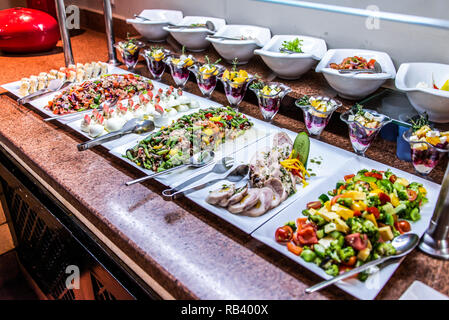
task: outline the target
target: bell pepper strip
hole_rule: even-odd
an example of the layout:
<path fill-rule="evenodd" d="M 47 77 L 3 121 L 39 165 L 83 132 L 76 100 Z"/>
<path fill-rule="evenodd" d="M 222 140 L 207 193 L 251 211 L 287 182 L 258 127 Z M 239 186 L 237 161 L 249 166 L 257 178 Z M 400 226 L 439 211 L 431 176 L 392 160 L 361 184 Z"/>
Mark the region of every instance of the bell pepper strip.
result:
<path fill-rule="evenodd" d="M 287 243 L 287 249 L 294 254 L 298 256 L 302 253 L 303 249 L 302 247 L 298 246 L 291 242 Z"/>

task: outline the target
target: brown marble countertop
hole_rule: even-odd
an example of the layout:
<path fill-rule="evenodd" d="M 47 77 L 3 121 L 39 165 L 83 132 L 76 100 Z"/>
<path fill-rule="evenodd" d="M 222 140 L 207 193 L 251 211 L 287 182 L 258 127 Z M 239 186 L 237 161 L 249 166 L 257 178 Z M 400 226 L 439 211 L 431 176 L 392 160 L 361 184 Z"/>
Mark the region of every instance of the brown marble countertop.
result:
<path fill-rule="evenodd" d="M 84 139 L 61 125 L 43 122 L 41 115 L 17 104 L 9 94 L 2 92 L 0 96 L 0 143 L 17 155 L 36 174 L 43 179 L 105 236 L 111 242 L 125 253 L 137 265 L 175 298 L 196 299 L 353 299 L 349 295 L 334 287 L 309 295 L 304 293 L 305 288 L 322 279 L 190 201 L 183 199 L 173 202 L 164 201 L 160 194 L 163 186 L 155 182 L 148 182 L 127 187 L 123 183 L 138 176 L 140 172 L 110 156 L 102 148 L 79 153 L 75 146 Z M 449 264 L 429 257 L 416 250 L 407 257 L 379 295 L 379 299 L 397 299 L 416 279 L 449 296 Z M 34 74 L 62 66 L 64 62 L 63 55 L 59 49 L 50 54 L 27 56 L 0 54 L 0 83 L 6 83 Z M 107 59 L 105 35 L 99 32 L 87 31 L 71 39 L 76 63 Z M 396 159 L 395 144 L 378 138 L 366 153 L 368 157 L 412 173 L 412 164 Z M 322 141 L 352 151 L 345 126 L 335 116 L 322 136 Z M 299 121 L 299 115 L 286 113 L 276 116 L 274 124 L 297 132 L 305 130 L 303 122 Z M 318 93 L 322 81 L 315 75 L 308 75 L 300 81 L 302 93 Z M 243 112 L 260 118 L 258 107 L 246 101 L 241 104 Z M 435 180 L 440 181 L 445 163 L 440 165 L 431 175 Z M 200 94 L 195 82 L 189 82 L 186 89 L 193 93 Z M 213 94 L 214 100 L 225 103 L 225 96 L 218 91 Z M 137 71 L 146 74 L 145 65 L 139 64 Z M 170 76 L 165 74 L 162 81 L 172 84 Z"/>

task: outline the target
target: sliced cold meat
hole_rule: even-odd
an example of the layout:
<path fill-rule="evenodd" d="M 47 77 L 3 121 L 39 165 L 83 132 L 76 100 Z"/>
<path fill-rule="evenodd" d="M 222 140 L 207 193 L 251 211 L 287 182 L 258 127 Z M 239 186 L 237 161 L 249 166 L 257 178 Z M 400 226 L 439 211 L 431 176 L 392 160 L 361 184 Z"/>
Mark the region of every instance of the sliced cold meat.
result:
<path fill-rule="evenodd" d="M 293 145 L 293 142 L 288 135 L 284 132 L 279 132 L 275 134 L 273 138 L 273 146 L 281 146 L 285 144 L 287 144 L 291 146 Z"/>
<path fill-rule="evenodd" d="M 232 197 L 228 199 L 228 205 L 232 205 L 239 202 L 243 199 L 243 197 L 247 195 L 248 187 L 248 185 L 246 185 L 242 187 L 237 189 L 236 190 L 233 196 L 230 196 Z"/>
<path fill-rule="evenodd" d="M 273 196 L 274 193 L 271 188 L 270 188 L 265 187 L 260 189 L 259 198 L 257 202 L 253 207 L 248 210 L 243 211 L 242 214 L 245 215 L 253 217 L 257 217 L 262 215 L 270 209 L 272 204 Z"/>
<path fill-rule="evenodd" d="M 229 184 L 231 185 L 224 185 L 219 189 L 211 191 L 206 199 L 206 202 L 213 205 L 219 204 L 221 202 L 230 198 L 234 194 L 235 190 L 235 185 L 233 184 Z"/>
<path fill-rule="evenodd" d="M 229 211 L 234 214 L 241 213 L 244 211 L 249 209 L 256 205 L 256 204 L 259 199 L 260 189 L 255 188 L 252 188 L 248 189 L 247 194 L 238 202 L 232 205 L 228 206 L 228 211 Z"/>
<path fill-rule="evenodd" d="M 288 197 L 288 193 L 280 180 L 276 178 L 271 178 L 266 181 L 264 186 L 269 188 L 273 190 L 274 194 L 273 202 L 272 203 L 272 208 L 276 207 Z"/>

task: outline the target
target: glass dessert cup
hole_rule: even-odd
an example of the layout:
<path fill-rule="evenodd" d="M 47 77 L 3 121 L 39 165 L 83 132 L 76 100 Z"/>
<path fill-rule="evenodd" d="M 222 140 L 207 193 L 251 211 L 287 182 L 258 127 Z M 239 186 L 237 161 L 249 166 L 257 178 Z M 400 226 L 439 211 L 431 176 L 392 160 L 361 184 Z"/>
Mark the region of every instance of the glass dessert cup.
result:
<path fill-rule="evenodd" d="M 218 78 L 223 83 L 225 94 L 230 105 L 234 110 L 238 111 L 238 106 L 244 98 L 246 91 L 249 85 L 255 78 L 249 75 L 246 81 L 240 83 L 232 81 L 228 79 L 223 79 L 223 77 Z"/>
<path fill-rule="evenodd" d="M 291 92 L 291 88 L 283 84 L 275 82 L 271 82 L 266 84 L 268 86 L 274 85 L 281 90 L 274 94 L 270 95 L 264 94 L 262 89 L 249 87 L 256 95 L 258 99 L 258 105 L 263 117 L 266 121 L 271 123 L 274 117 L 278 112 L 280 107 L 280 103 L 284 96 Z"/>
<path fill-rule="evenodd" d="M 175 57 L 171 56 L 166 59 L 165 58 L 165 62 L 170 68 L 171 74 L 174 81 L 178 89 L 180 89 L 184 90 L 185 84 L 186 84 L 190 74 L 190 70 L 188 69 L 193 65 L 187 65 L 186 63 L 178 64 L 174 63 L 172 59 Z"/>
<path fill-rule="evenodd" d="M 126 49 L 125 44 L 129 41 L 121 41 L 115 44 L 114 45 L 114 46 L 119 52 L 122 58 L 122 59 L 128 70 L 133 70 L 135 67 L 138 61 L 139 57 L 139 53 L 140 51 L 145 45 L 143 42 L 139 41 L 134 41 L 135 47 L 131 49 Z"/>
<path fill-rule="evenodd" d="M 225 68 L 220 65 L 215 65 L 216 69 L 208 72 L 206 71 L 200 71 L 201 66 L 195 64 L 188 69 L 193 72 L 196 77 L 198 86 L 203 95 L 209 100 L 213 92 L 216 87 L 217 82 L 217 78 L 221 76 Z"/>
<path fill-rule="evenodd" d="M 152 76 L 156 81 L 160 81 L 165 71 L 166 65 L 164 59 L 169 56 L 169 51 L 167 50 L 164 51 L 164 55 L 160 58 L 155 58 L 151 56 L 151 51 L 149 50 L 145 50 L 141 55 L 146 61 L 148 69 Z"/>
<path fill-rule="evenodd" d="M 344 113 L 340 115 L 341 120 L 347 123 L 349 131 L 350 140 L 354 150 L 357 155 L 365 157 L 365 153 L 368 148 L 377 135 L 379 133 L 383 126 L 391 122 L 392 119 L 384 115 L 378 113 L 372 110 L 364 109 L 364 111 L 368 112 L 376 117 L 382 117 L 379 126 L 375 128 L 366 127 L 354 120 L 349 120 L 349 115 L 355 115 L 352 110 L 349 110 Z"/>
<path fill-rule="evenodd" d="M 315 107 L 310 104 L 304 105 L 300 104 L 298 99 L 295 103 L 296 106 L 302 109 L 304 116 L 304 121 L 310 136 L 314 138 L 319 139 L 322 132 L 327 125 L 334 111 L 342 105 L 342 103 L 329 97 L 321 96 L 314 96 L 308 99 L 312 99 L 325 102 L 327 105 L 328 110 L 325 112 L 319 110 Z"/>
<path fill-rule="evenodd" d="M 404 132 L 403 135 L 404 140 L 410 144 L 411 152 L 411 157 L 414 168 L 417 174 L 418 174 L 424 178 L 429 179 L 428 176 L 431 172 L 437 165 L 442 158 L 449 152 L 449 149 L 435 146 L 426 141 L 415 141 L 409 140 L 413 134 L 412 129 L 408 129 L 410 130 Z"/>

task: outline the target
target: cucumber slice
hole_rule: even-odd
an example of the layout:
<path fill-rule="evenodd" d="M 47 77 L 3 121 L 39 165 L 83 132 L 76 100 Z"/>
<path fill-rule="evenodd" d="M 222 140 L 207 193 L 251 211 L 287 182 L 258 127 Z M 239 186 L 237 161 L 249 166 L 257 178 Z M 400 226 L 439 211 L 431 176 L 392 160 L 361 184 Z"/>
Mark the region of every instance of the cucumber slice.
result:
<path fill-rule="evenodd" d="M 298 157 L 299 157 L 299 159 L 303 164 L 306 169 L 307 167 L 307 161 L 309 156 L 310 148 L 310 140 L 308 135 L 304 132 L 300 132 L 296 137 L 293 146 L 293 152 L 294 152 L 293 156 Z"/>

